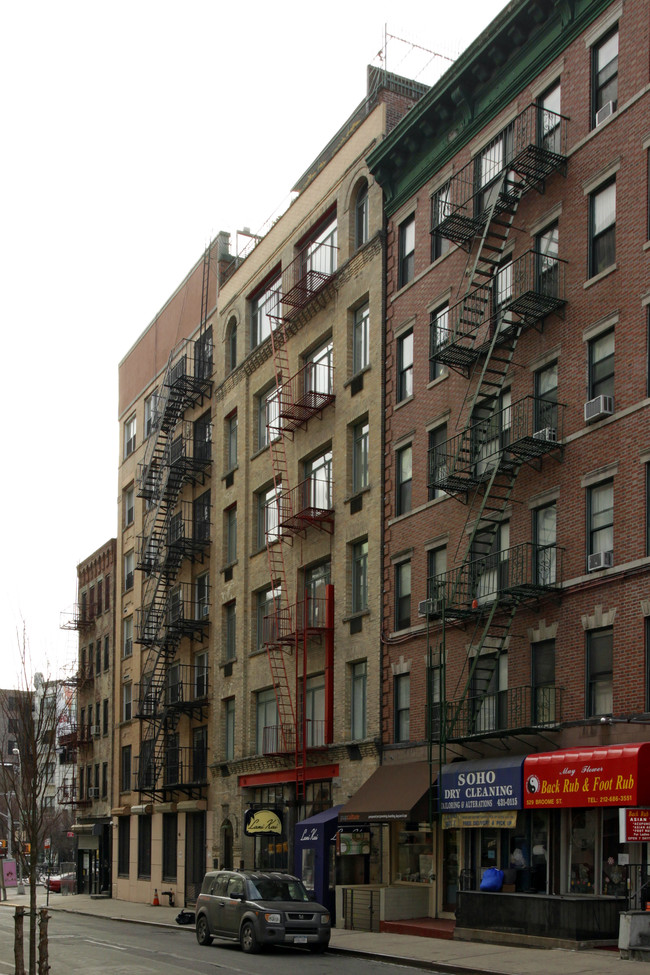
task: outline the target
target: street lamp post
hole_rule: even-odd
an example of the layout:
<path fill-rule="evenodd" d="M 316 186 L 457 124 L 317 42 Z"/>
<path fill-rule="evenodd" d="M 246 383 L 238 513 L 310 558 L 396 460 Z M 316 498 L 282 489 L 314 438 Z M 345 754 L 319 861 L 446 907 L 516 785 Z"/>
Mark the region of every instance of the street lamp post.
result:
<path fill-rule="evenodd" d="M 17 757 L 18 761 L 18 783 L 19 787 L 18 802 L 19 812 L 21 819 L 21 823 L 24 816 L 24 812 L 23 808 L 24 802 L 24 794 L 22 780 L 22 769 L 20 751 L 17 747 L 13 747 L 13 755 Z M 22 871 L 22 847 L 17 852 L 17 866 L 18 870 L 17 883 L 17 895 L 24 895 L 25 891 L 23 882 Z M 19 845 L 22 846 L 22 842 L 20 838 L 22 831 L 22 826 L 19 831 Z"/>

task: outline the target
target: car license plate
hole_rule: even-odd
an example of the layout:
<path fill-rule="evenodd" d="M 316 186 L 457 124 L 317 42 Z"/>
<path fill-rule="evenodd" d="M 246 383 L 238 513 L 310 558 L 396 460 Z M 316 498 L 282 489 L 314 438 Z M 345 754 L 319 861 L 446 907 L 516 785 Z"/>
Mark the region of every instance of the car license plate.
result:
<path fill-rule="evenodd" d="M 294 939 L 294 943 L 297 944 L 306 944 L 307 942 L 307 937 L 305 936 L 295 936 Z"/>

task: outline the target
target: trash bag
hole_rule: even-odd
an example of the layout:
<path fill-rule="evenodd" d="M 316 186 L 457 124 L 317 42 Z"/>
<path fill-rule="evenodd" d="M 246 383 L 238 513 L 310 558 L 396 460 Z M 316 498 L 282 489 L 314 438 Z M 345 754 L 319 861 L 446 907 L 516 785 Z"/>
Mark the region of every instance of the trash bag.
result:
<path fill-rule="evenodd" d="M 480 890 L 493 892 L 500 891 L 502 888 L 504 875 L 502 870 L 495 868 L 487 868 L 484 872 L 480 884 Z"/>
<path fill-rule="evenodd" d="M 177 924 L 182 925 L 187 925 L 195 923 L 195 913 L 187 911 L 182 909 L 176 917 L 175 919 Z"/>

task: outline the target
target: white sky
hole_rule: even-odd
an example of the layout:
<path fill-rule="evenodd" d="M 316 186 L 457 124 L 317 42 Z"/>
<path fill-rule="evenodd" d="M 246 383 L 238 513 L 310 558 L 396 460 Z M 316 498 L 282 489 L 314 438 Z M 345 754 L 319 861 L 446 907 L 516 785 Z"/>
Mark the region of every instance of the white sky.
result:
<path fill-rule="evenodd" d="M 0 6 L 0 319 L 3 331 L 1 401 L 6 437 L 0 594 L 0 686 L 12 686 L 18 669 L 17 634 L 25 625 L 33 666 L 57 677 L 75 659 L 77 634 L 59 630 L 60 614 L 76 601 L 76 565 L 117 533 L 117 365 L 217 232 L 244 228 L 259 229 L 286 198 L 293 184 L 366 94 L 366 68 L 383 46 L 384 32 L 452 57 L 464 49 L 505 5 L 505 0 L 468 0 L 404 4 L 334 0 L 314 5 L 301 0 L 225 2 L 217 0 L 116 0 L 111 4 L 8 0 Z M 389 40 L 387 69 L 415 78 L 430 58 Z M 418 78 L 432 84 L 444 62 L 437 58 Z"/>

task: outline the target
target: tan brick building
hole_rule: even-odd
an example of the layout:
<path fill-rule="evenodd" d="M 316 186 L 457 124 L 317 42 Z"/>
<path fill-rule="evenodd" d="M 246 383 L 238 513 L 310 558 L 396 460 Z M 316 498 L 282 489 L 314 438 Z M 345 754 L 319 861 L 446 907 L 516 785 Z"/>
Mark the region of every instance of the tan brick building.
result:
<path fill-rule="evenodd" d="M 294 854 L 295 823 L 347 800 L 378 764 L 381 720 L 381 673 L 382 337 L 384 237 L 382 195 L 363 160 L 425 89 L 370 69 L 368 95 L 298 183 L 294 202 L 245 256 L 229 259 L 227 235 L 220 236 L 120 364 L 121 504 L 118 550 L 119 661 L 116 669 L 113 892 L 117 897 L 150 901 L 155 890 L 172 890 L 177 903 L 193 902 L 206 867 L 214 863 L 299 869 L 301 857 Z M 280 834 L 260 835 L 247 819 L 262 808 L 277 816 Z M 361 881 L 379 873 L 379 849 L 361 869 Z M 360 864 L 347 860 L 348 879 L 355 879 Z"/>

